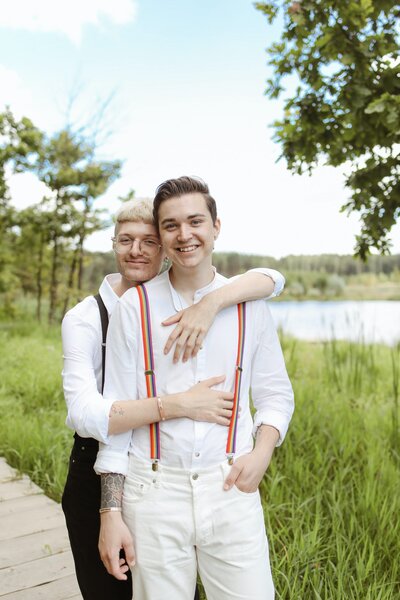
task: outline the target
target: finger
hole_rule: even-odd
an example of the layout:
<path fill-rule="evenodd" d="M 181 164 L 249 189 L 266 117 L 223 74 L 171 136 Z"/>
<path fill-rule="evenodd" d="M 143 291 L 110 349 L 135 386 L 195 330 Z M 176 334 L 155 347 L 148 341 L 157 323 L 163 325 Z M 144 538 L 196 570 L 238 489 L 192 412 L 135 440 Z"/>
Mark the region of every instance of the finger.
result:
<path fill-rule="evenodd" d="M 197 333 L 192 333 L 188 338 L 185 345 L 185 348 L 182 361 L 185 362 L 192 356 L 193 349 L 194 349 L 197 337 Z"/>
<path fill-rule="evenodd" d="M 220 397 L 225 400 L 233 400 L 234 398 L 234 393 L 229 391 L 220 390 L 219 393 Z"/>
<path fill-rule="evenodd" d="M 209 387 L 211 387 L 218 384 L 223 382 L 225 380 L 226 376 L 225 375 L 221 375 L 219 376 L 215 376 L 204 380 L 200 382 L 200 383 L 205 385 Z M 222 391 L 221 394 L 223 393 Z"/>
<path fill-rule="evenodd" d="M 177 313 L 176 314 L 169 317 L 163 321 L 162 320 L 162 325 L 166 326 L 174 324 L 179 322 L 183 314 L 183 312 L 182 310 Z"/>
<path fill-rule="evenodd" d="M 134 548 L 133 543 L 132 541 L 124 543 L 124 548 L 125 554 L 127 565 L 128 563 L 129 567 L 133 567 L 135 565 L 136 561 Z"/>
<path fill-rule="evenodd" d="M 218 416 L 216 421 L 217 423 L 218 424 L 224 426 L 229 426 L 230 424 L 230 419 L 222 416 Z"/>
<path fill-rule="evenodd" d="M 182 325 L 178 324 L 171 333 L 165 345 L 164 350 L 164 354 L 168 353 L 178 337 L 181 335 L 182 331 Z"/>
<path fill-rule="evenodd" d="M 126 580 L 127 577 L 120 566 L 119 561 L 119 554 L 117 555 L 109 556 L 106 562 L 103 561 L 109 574 L 113 575 L 116 579 L 121 580 Z"/>
<path fill-rule="evenodd" d="M 202 342 L 204 338 L 205 337 L 199 334 L 197 338 L 194 346 L 192 352 L 191 357 L 193 358 L 197 355 L 198 351 L 202 348 Z"/>
<path fill-rule="evenodd" d="M 228 475 L 225 480 L 223 488 L 224 490 L 228 490 L 232 488 L 240 474 L 241 470 L 237 465 L 233 465 Z"/>
<path fill-rule="evenodd" d="M 186 343 L 189 334 L 182 332 L 176 343 L 175 348 L 173 360 L 174 364 L 178 362 L 180 358 Z"/>

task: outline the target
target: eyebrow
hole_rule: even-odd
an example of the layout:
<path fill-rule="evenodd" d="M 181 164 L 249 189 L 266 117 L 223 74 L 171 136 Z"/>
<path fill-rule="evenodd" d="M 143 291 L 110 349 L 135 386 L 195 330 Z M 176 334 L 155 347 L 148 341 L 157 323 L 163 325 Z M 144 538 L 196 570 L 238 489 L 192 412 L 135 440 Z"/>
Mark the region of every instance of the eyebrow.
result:
<path fill-rule="evenodd" d="M 203 213 L 195 213 L 197 214 L 189 215 L 184 219 L 189 220 L 190 220 L 194 218 L 202 217 L 206 217 L 207 216 Z M 161 221 L 161 225 L 163 225 L 173 222 L 171 223 L 176 222 L 176 219 L 175 218 L 168 218 Z"/>

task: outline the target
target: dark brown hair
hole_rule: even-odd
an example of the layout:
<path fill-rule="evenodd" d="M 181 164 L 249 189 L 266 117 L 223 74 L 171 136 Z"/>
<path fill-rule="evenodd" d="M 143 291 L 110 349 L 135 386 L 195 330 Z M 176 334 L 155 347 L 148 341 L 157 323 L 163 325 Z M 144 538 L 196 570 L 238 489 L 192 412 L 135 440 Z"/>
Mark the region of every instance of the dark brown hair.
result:
<path fill-rule="evenodd" d="M 213 224 L 215 224 L 217 217 L 217 210 L 215 201 L 209 193 L 209 189 L 206 183 L 202 179 L 195 177 L 183 176 L 176 179 L 167 180 L 158 186 L 153 204 L 153 213 L 155 225 L 158 229 L 158 216 L 161 203 L 174 197 L 179 197 L 186 194 L 197 193 L 201 193 L 205 200 L 212 219 Z"/>

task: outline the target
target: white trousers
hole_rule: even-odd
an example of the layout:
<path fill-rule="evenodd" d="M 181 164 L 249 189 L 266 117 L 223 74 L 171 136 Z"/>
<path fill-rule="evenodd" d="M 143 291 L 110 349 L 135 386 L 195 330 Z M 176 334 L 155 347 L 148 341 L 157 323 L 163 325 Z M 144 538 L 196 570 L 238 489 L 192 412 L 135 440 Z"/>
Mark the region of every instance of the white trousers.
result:
<path fill-rule="evenodd" d="M 131 456 L 128 474 L 125 481 L 123 501 L 123 518 L 133 535 L 136 554 L 136 565 L 132 568 L 133 588 L 133 597 L 138 600 L 192 600 L 198 571 L 204 586 L 208 600 L 274 600 L 274 590 L 269 561 L 268 546 L 259 492 L 247 494 L 235 487 L 228 491 L 223 491 L 223 483 L 230 467 L 226 464 L 199 471 L 190 471 L 165 467 L 161 463 L 157 472 L 152 471 L 150 462 L 145 462 Z"/>

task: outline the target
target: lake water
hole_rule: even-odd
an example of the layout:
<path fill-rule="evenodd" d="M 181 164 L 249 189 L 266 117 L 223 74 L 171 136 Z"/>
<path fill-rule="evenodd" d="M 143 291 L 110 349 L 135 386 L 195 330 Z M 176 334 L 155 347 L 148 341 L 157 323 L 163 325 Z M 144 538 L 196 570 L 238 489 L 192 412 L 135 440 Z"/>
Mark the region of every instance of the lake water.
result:
<path fill-rule="evenodd" d="M 393 345 L 400 341 L 400 301 L 289 301 L 275 302 L 271 301 L 269 305 L 275 322 L 283 331 L 300 339 L 311 340 L 327 340 L 332 338 L 356 341 L 377 342 Z"/>

